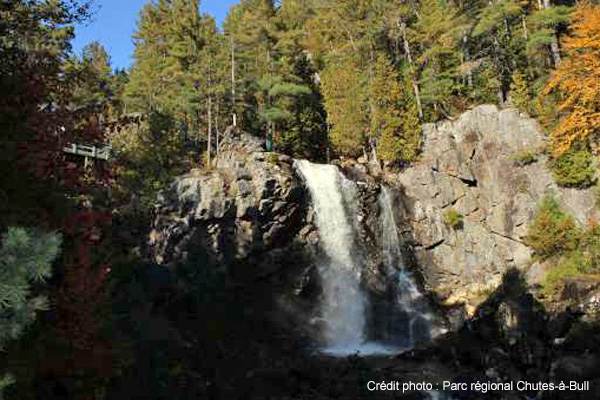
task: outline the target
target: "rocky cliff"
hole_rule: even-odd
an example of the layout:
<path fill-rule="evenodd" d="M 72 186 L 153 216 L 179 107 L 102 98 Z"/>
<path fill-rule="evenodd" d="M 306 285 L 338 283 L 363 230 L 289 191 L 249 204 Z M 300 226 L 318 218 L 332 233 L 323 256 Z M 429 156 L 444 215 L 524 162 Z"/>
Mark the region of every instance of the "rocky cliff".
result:
<path fill-rule="evenodd" d="M 393 201 L 398 227 L 406 243 L 406 263 L 417 272 L 417 280 L 444 306 L 465 306 L 468 316 L 499 286 L 506 271 L 513 268 L 527 273 L 531 283 L 539 283 L 544 275 L 544 265 L 531 265 L 531 251 L 524 243 L 524 237 L 541 198 L 548 194 L 555 196 L 562 205 L 583 224 L 598 216 L 592 191 L 558 188 L 546 166 L 546 137 L 535 121 L 513 109 L 501 110 L 491 105 L 481 105 L 463 114 L 456 120 L 424 125 L 424 147 L 419 162 L 400 173 L 379 174 L 372 166 L 347 162 L 341 167 L 348 178 L 356 182 L 358 190 L 358 231 L 367 253 L 363 283 L 376 296 L 384 293 L 386 276 L 381 267 L 381 253 L 377 247 L 379 177 L 396 189 Z M 227 270 L 238 284 L 273 278 L 278 286 L 267 289 L 284 297 L 318 297 L 319 287 L 313 261 L 321 256 L 317 244 L 319 238 L 313 223 L 313 215 L 308 192 L 293 165 L 294 160 L 284 155 L 263 152 L 260 139 L 232 134 L 223 142 L 222 151 L 215 168 L 209 171 L 195 170 L 179 178 L 160 194 L 150 241 L 154 262 L 165 265 L 186 262 L 191 253 L 203 248 L 202 262 Z M 464 217 L 460 227 L 449 227 L 444 219 L 450 209 Z M 528 163 L 518 162 L 527 151 L 533 154 Z"/>
<path fill-rule="evenodd" d="M 314 211 L 302 175 L 296 169 L 292 158 L 280 154 L 263 152 L 260 140 L 244 134 L 235 136 L 231 134 L 222 144 L 222 150 L 214 168 L 210 170 L 193 170 L 177 179 L 159 194 L 149 244 L 152 262 L 172 268 L 193 264 L 192 269 L 222 271 L 232 286 L 242 290 L 247 298 L 246 309 L 255 308 L 259 314 L 268 307 L 271 319 L 281 320 L 292 316 L 295 332 L 315 337 L 320 323 L 314 308 L 322 294 L 317 267 L 319 261 L 327 258 L 319 244 L 320 238 L 314 224 Z M 348 173 L 356 184 L 356 227 L 362 245 L 358 252 L 364 263 L 363 282 L 374 296 L 384 296 L 386 289 L 386 275 L 381 271 L 382 255 L 377 245 L 377 197 L 379 186 L 372 176 L 352 170 Z"/>
<path fill-rule="evenodd" d="M 590 380 L 595 391 L 588 397 L 578 397 L 578 393 L 544 393 L 539 399 L 566 399 L 597 398 L 600 381 L 596 371 L 599 339 L 595 323 L 583 320 L 581 310 L 568 310 L 558 316 L 549 314 L 530 292 L 530 284 L 542 281 L 545 265 L 531 265 L 531 250 L 522 242 L 542 196 L 550 193 L 582 224 L 597 216 L 592 191 L 557 188 L 546 166 L 545 136 L 534 120 L 511 109 L 502 110 L 488 105 L 474 108 L 455 120 L 425 126 L 424 150 L 417 164 L 400 173 L 382 173 L 377 166 L 354 162 L 340 163 L 340 168 L 356 188 L 355 226 L 363 254 L 362 286 L 368 290 L 373 307 L 369 311 L 368 331 L 390 321 L 377 315 L 389 316 L 398 298 L 387 299 L 386 286 L 394 278 L 382 262 L 379 194 L 384 183 L 389 187 L 394 218 L 403 241 L 404 263 L 424 290 L 441 306 L 432 309 L 460 312 L 441 313 L 454 329 L 436 340 L 435 345 L 391 358 L 372 358 L 359 369 L 356 357 L 346 360 L 305 357 L 307 345 L 313 345 L 320 331 L 317 305 L 323 294 L 316 264 L 327 256 L 320 249 L 309 191 L 290 157 L 262 151 L 261 141 L 245 135 L 232 135 L 225 140 L 215 169 L 190 171 L 159 194 L 149 245 L 153 262 L 173 270 L 183 265 L 200 276 L 194 283 L 204 283 L 198 291 L 223 290 L 224 295 L 198 311 L 187 303 L 174 307 L 172 318 L 181 321 L 180 313 L 190 313 L 189 348 L 206 346 L 227 372 L 215 378 L 222 386 L 220 398 L 234 398 L 240 389 L 264 399 L 265 387 L 276 393 L 310 393 L 310 398 L 357 398 L 347 390 L 363 379 L 365 371 L 380 379 L 444 380 L 515 381 L 526 379 L 531 381 Z M 461 226 L 446 225 L 445 214 L 452 209 L 464 217 Z M 208 280 L 209 271 L 220 271 L 227 281 L 224 289 Z M 598 290 L 573 281 L 565 288 L 576 292 L 583 287 L 588 297 Z M 535 162 L 519 162 L 524 151 L 535 153 Z M 513 392 L 488 398 L 520 398 L 524 394 Z M 218 331 L 218 347 L 205 339 Z M 461 398 L 479 398 L 480 393 L 460 393 Z M 205 320 L 204 330 L 197 329 L 197 320 Z M 287 383 L 284 391 L 274 381 Z"/>
<path fill-rule="evenodd" d="M 535 120 L 512 109 L 500 110 L 494 105 L 481 105 L 463 114 L 455 120 L 424 126 L 424 150 L 416 165 L 392 178 L 412 201 L 411 223 L 414 234 L 416 254 L 427 284 L 445 304 L 466 303 L 468 312 L 472 313 L 481 301 L 500 284 L 503 275 L 511 266 L 523 271 L 529 269 L 531 251 L 523 242 L 528 224 L 532 219 L 541 198 L 547 194 L 555 196 L 565 209 L 573 215 L 583 224 L 598 216 L 592 191 L 558 188 L 546 166 L 546 138 Z M 444 216 L 451 208 L 463 216 L 463 225 L 455 229 L 445 224 Z M 536 160 L 526 165 L 518 160 L 528 151 Z M 533 281 L 540 280 L 539 264 L 530 274 Z"/>

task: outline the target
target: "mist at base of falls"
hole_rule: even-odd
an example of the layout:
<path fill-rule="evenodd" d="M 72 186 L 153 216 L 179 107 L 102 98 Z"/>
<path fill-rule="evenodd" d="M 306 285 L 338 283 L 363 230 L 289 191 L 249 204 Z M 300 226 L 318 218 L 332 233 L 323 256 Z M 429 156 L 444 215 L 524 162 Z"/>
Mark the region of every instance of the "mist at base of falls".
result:
<path fill-rule="evenodd" d="M 408 348 L 403 349 L 398 347 L 390 346 L 371 341 L 372 342 L 366 342 L 356 346 L 352 346 L 334 345 L 322 348 L 318 351 L 323 354 L 335 356 L 346 356 L 357 355 L 361 356 L 382 355 L 395 355 L 412 349 Z"/>
<path fill-rule="evenodd" d="M 322 345 L 318 352 L 332 356 L 369 355 L 392 355 L 412 349 L 417 341 L 425 341 L 431 338 L 431 316 L 427 309 L 425 298 L 419 291 L 411 275 L 404 267 L 399 236 L 394 215 L 392 198 L 388 188 L 382 188 L 378 201 L 379 215 L 378 223 L 380 248 L 387 278 L 388 301 L 373 304 L 371 310 L 377 315 L 367 324 L 369 304 L 367 295 L 361 286 L 362 271 L 365 264 L 363 246 L 356 232 L 358 191 L 355 183 L 349 180 L 333 165 L 315 164 L 302 160 L 295 163 L 309 190 L 315 214 L 315 221 L 320 239 L 319 244 L 326 255 L 317 265 L 322 284 L 322 294 L 318 318 L 323 322 Z"/>

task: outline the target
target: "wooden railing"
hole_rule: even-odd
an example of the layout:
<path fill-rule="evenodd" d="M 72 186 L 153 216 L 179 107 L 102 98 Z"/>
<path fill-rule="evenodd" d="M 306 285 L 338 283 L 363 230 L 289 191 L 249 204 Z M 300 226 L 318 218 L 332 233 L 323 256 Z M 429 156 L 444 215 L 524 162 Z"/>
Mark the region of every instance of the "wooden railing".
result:
<path fill-rule="evenodd" d="M 72 144 L 68 144 L 63 148 L 63 152 L 80 156 L 94 158 L 107 161 L 110 157 L 111 147 L 108 145 L 101 147 L 93 145 L 85 145 L 73 143 Z"/>

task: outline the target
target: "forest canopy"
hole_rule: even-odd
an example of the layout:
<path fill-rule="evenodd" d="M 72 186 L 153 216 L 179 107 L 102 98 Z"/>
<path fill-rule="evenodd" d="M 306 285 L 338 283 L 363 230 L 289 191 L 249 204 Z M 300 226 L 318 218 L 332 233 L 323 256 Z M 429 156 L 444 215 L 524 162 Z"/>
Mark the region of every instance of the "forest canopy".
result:
<path fill-rule="evenodd" d="M 591 138 L 594 130 L 578 124 L 596 125 L 597 104 L 593 100 L 598 79 L 592 69 L 597 56 L 592 43 L 584 39 L 596 37 L 598 6 L 591 3 L 504 0 L 492 3 L 473 1 L 468 2 L 371 0 L 282 0 L 244 0 L 232 7 L 220 31 L 211 16 L 199 12 L 199 0 L 160 0 L 147 4 L 141 13 L 136 34 L 135 61 L 123 96 L 127 110 L 144 112 L 157 111 L 168 113 L 180 122 L 186 134 L 212 143 L 207 148 L 208 158 L 225 126 L 232 124 L 274 143 L 277 150 L 301 157 L 320 159 L 326 153 L 350 156 L 372 154 L 392 165 L 407 165 L 416 159 L 421 145 L 420 124 L 450 118 L 478 103 L 510 104 L 545 121 L 562 120 L 556 128 L 549 123 L 557 156 L 577 140 Z M 573 94 L 569 86 L 578 81 L 584 73 L 583 85 Z M 569 118 L 559 117 L 569 111 Z"/>

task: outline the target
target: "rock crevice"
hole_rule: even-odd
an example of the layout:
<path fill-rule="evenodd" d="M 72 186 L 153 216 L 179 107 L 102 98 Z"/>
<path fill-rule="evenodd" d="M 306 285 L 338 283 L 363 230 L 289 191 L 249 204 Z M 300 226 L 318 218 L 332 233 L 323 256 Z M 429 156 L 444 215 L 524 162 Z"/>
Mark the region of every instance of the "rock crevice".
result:
<path fill-rule="evenodd" d="M 554 183 L 550 172 L 546 167 L 546 137 L 534 119 L 521 114 L 515 109 L 501 109 L 492 105 L 481 105 L 463 114 L 457 120 L 425 125 L 423 152 L 417 164 L 392 178 L 395 184 L 401 187 L 413 203 L 411 221 L 418 261 L 422 268 L 427 285 L 448 304 L 464 302 L 471 313 L 479 303 L 473 294 L 498 287 L 504 272 L 513 267 L 523 270 L 529 265 L 531 251 L 524 243 L 528 224 L 533 218 L 540 199 L 546 195 L 555 196 L 564 208 L 585 225 L 590 218 L 597 217 L 592 191 L 560 188 Z M 450 206 L 464 217 L 462 229 L 455 231 L 444 224 L 444 213 Z M 537 152 L 537 162 L 522 167 L 513 161 L 516 155 L 529 151 Z"/>

